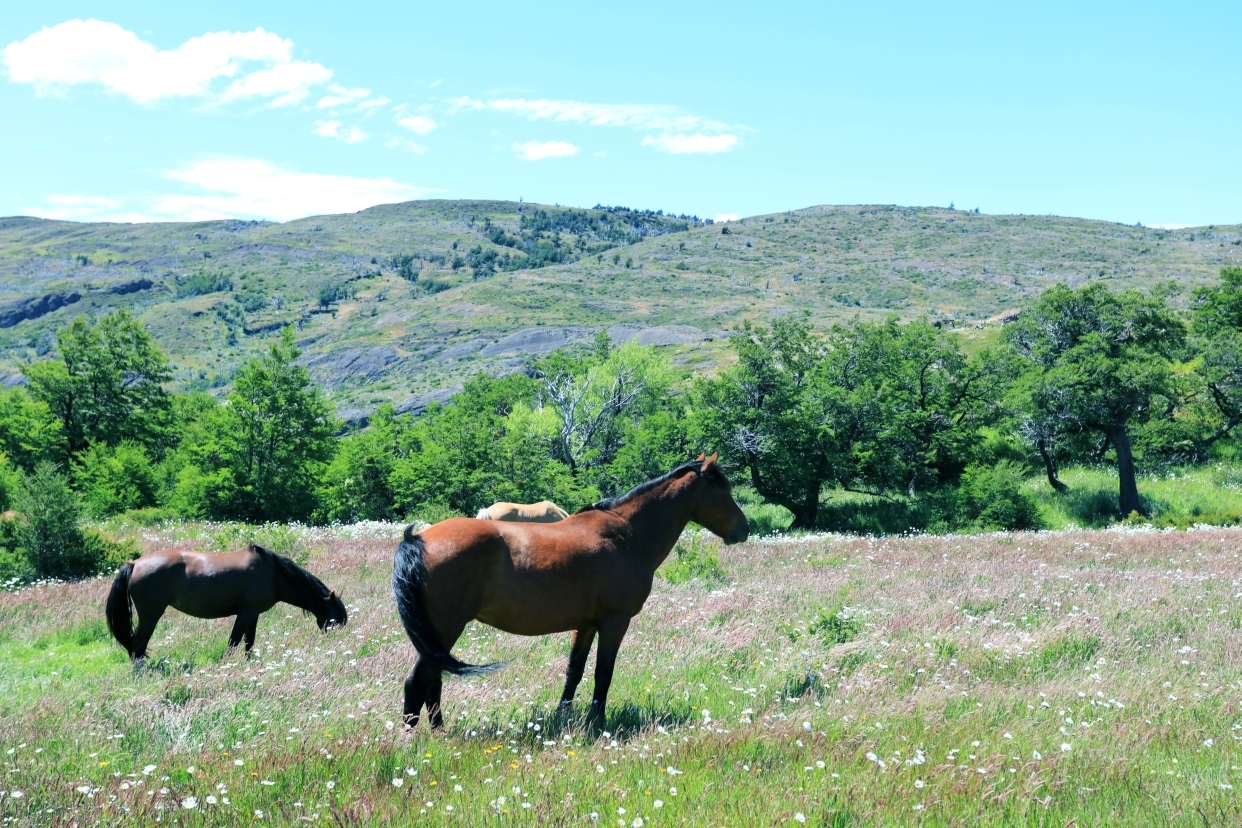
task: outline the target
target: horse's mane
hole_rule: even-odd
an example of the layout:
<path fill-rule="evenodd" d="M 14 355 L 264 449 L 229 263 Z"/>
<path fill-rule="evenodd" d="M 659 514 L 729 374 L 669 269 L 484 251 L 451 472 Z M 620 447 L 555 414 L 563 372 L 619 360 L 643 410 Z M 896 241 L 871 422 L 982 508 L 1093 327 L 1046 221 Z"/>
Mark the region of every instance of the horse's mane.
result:
<path fill-rule="evenodd" d="M 269 560 L 273 565 L 277 572 L 293 591 L 297 599 L 297 605 L 305 609 L 322 605 L 329 598 L 330 590 L 323 582 L 289 558 L 278 554 L 256 544 L 251 544 L 251 550 Z"/>
<path fill-rule="evenodd" d="M 645 493 L 666 482 L 679 476 L 687 471 L 693 470 L 697 471 L 701 469 L 703 461 L 699 459 L 686 461 L 665 474 L 640 484 L 627 492 L 612 498 L 604 499 L 578 510 L 578 513 L 596 510 L 609 510 L 617 507 L 640 495 Z"/>

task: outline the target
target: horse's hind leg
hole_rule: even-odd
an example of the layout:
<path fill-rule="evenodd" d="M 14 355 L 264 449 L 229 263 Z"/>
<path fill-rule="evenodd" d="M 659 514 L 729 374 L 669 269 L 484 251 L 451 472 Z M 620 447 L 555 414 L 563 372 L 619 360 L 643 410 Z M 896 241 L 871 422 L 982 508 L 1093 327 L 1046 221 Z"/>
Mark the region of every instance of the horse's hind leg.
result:
<path fill-rule="evenodd" d="M 591 647 L 597 631 L 595 627 L 584 627 L 573 632 L 571 651 L 566 672 L 566 679 L 562 696 L 560 701 L 561 705 L 570 705 L 583 675 Z"/>
<path fill-rule="evenodd" d="M 599 642 L 595 678 L 594 696 L 589 717 L 602 725 L 605 720 L 605 707 L 619 649 L 631 619 L 623 616 L 607 619 L 599 625 Z"/>
<path fill-rule="evenodd" d="M 444 721 L 441 709 L 441 699 L 443 683 L 443 674 L 439 671 L 432 671 L 427 690 L 426 703 L 427 714 L 430 720 L 430 725 L 433 730 L 443 729 Z"/>
<path fill-rule="evenodd" d="M 167 607 L 162 605 L 157 608 L 145 607 L 138 609 L 139 622 L 134 635 L 134 641 L 131 656 L 135 661 L 140 661 L 145 658 L 148 643 L 157 625 Z"/>
<path fill-rule="evenodd" d="M 228 641 L 228 649 L 234 649 L 245 637 L 246 641 L 246 653 L 248 658 L 254 641 L 255 629 L 257 625 L 257 614 L 243 609 L 236 617 L 235 622 Z"/>
<path fill-rule="evenodd" d="M 439 673 L 430 662 L 420 656 L 416 661 L 405 682 L 404 694 L 403 722 L 406 726 L 413 727 L 417 725 L 420 717 L 420 711 L 428 699 L 432 678 L 440 679 Z M 438 715 L 439 697 L 438 688 L 435 701 Z"/>

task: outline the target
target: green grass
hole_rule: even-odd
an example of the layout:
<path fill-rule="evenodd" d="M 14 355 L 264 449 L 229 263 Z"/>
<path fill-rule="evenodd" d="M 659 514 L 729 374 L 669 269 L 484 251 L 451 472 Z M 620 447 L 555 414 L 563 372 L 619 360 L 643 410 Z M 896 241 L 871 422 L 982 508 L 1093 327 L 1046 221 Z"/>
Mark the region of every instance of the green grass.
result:
<path fill-rule="evenodd" d="M 1233 597 L 1242 530 L 1063 532 L 966 537 L 776 539 L 720 549 L 719 562 L 730 582 L 660 580 L 622 647 L 604 733 L 583 726 L 590 673 L 571 711 L 556 708 L 569 637 L 518 638 L 473 624 L 455 649 L 467 660 L 513 659 L 509 668 L 485 678 L 445 681 L 445 732 L 389 727 L 399 720 L 401 684 L 413 654 L 395 617 L 388 581 L 398 526 L 301 531 L 312 569 L 347 596 L 350 626 L 327 635 L 283 604 L 260 619 L 256 659 L 223 652 L 229 621 L 199 621 L 170 611 L 156 632 L 147 669 L 135 672 L 101 627 L 105 579 L 0 594 L 0 756 L 4 763 L 0 818 L 11 824 L 530 825 L 795 825 L 798 813 L 811 825 L 1226 825 L 1242 821 L 1242 690 L 1232 655 L 1242 644 L 1242 616 Z M 150 547 L 193 534 L 184 526 L 142 530 Z"/>
<path fill-rule="evenodd" d="M 1151 524 L 1158 527 L 1171 526 L 1182 528 L 1196 524 L 1221 525 L 1242 525 L 1242 466 L 1219 463 L 1197 467 L 1172 469 L 1161 475 L 1142 476 L 1137 480 L 1140 499 L 1151 512 Z M 1117 519 L 1118 483 L 1115 471 L 1102 467 L 1074 467 L 1060 475 L 1070 489 L 1064 496 L 1054 491 L 1042 476 L 1029 478 L 1025 489 L 1037 498 L 1045 523 L 1051 528 L 1074 526 L 1105 526 Z"/>

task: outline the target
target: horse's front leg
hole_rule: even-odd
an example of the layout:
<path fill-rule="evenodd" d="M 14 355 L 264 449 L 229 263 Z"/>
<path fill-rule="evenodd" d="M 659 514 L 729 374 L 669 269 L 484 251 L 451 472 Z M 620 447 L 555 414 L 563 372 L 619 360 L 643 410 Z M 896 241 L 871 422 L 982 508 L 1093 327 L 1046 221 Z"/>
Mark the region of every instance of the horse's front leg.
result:
<path fill-rule="evenodd" d="M 630 618 L 624 616 L 607 619 L 599 624 L 599 641 L 595 679 L 594 696 L 589 718 L 602 725 L 605 721 L 605 712 L 607 697 L 612 679 L 618 650 L 630 623 Z"/>
<path fill-rule="evenodd" d="M 572 637 L 572 645 L 566 672 L 566 679 L 560 704 L 564 706 L 570 705 L 583 675 L 591 647 L 597 632 L 595 626 L 585 626 L 573 632 Z"/>

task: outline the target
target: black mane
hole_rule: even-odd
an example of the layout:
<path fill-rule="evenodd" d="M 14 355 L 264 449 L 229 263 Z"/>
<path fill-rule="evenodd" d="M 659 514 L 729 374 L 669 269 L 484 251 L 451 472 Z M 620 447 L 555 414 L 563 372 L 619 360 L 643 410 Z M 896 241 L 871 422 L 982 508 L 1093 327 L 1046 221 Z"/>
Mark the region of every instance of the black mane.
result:
<path fill-rule="evenodd" d="M 686 461 L 660 477 L 642 483 L 623 494 L 612 498 L 604 499 L 578 510 L 578 513 L 596 510 L 609 510 L 615 508 L 669 480 L 679 476 L 686 471 L 700 471 L 703 463 L 703 459 Z"/>
<path fill-rule="evenodd" d="M 328 601 L 331 591 L 323 582 L 289 558 L 255 544 L 250 547 L 256 553 L 262 555 L 272 562 L 278 574 L 294 593 L 296 600 L 294 604 L 308 611 L 321 607 Z"/>

